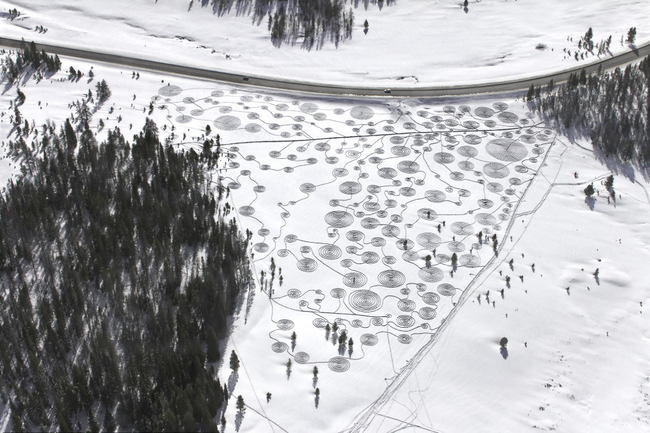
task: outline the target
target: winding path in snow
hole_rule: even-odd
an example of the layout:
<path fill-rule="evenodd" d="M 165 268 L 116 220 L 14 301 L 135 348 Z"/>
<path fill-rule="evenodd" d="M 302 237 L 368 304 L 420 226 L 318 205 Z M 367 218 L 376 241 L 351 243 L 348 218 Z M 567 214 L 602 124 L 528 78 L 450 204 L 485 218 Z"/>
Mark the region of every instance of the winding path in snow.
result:
<path fill-rule="evenodd" d="M 451 86 L 421 87 L 401 87 L 392 89 L 389 96 L 382 87 L 357 87 L 274 79 L 269 77 L 249 76 L 149 60 L 120 55 L 47 44 L 37 43 L 38 50 L 43 49 L 48 53 L 79 58 L 106 63 L 128 66 L 138 69 L 146 69 L 154 71 L 238 84 L 243 84 L 274 89 L 333 95 L 364 96 L 423 97 L 457 96 L 490 93 L 502 93 L 526 90 L 532 85 L 545 85 L 552 79 L 556 84 L 565 82 L 571 73 L 579 73 L 583 68 L 588 73 L 612 69 L 638 60 L 650 54 L 650 42 L 628 52 L 590 63 L 582 63 L 576 67 L 549 74 L 521 79 L 479 84 Z M 19 48 L 22 41 L 12 38 L 0 37 L 0 46 Z"/>

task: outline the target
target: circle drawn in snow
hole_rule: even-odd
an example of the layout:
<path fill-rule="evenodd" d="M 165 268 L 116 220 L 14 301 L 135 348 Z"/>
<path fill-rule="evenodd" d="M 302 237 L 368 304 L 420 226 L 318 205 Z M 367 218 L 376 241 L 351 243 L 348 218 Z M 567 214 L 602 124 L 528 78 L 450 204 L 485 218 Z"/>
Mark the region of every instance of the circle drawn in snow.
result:
<path fill-rule="evenodd" d="M 259 124 L 251 123 L 249 124 L 247 124 L 244 128 L 247 132 L 252 133 L 256 133 L 260 132 L 262 128 L 261 127 Z"/>
<path fill-rule="evenodd" d="M 517 115 L 511 112 L 502 112 L 497 115 L 498 119 L 502 122 L 505 123 L 516 124 L 519 119 Z"/>
<path fill-rule="evenodd" d="M 186 115 L 182 115 L 175 118 L 176 122 L 183 124 L 189 123 L 194 119 L 190 116 Z"/>
<path fill-rule="evenodd" d="M 475 115 L 478 117 L 487 119 L 488 118 L 492 117 L 495 113 L 495 111 L 490 108 L 486 107 L 477 107 L 474 111 Z"/>
<path fill-rule="evenodd" d="M 382 300 L 380 296 L 375 292 L 370 290 L 358 290 L 351 293 L 348 298 L 349 303 L 351 308 L 357 311 L 361 312 L 368 313 L 376 311 L 381 308 L 382 304 Z"/>
<path fill-rule="evenodd" d="M 330 293 L 331 297 L 335 299 L 341 299 L 345 297 L 347 293 L 345 289 L 339 288 L 335 288 L 330 291 Z"/>
<path fill-rule="evenodd" d="M 316 261 L 314 259 L 308 258 L 303 258 L 297 262 L 297 265 L 298 269 L 304 272 L 313 272 L 317 269 L 318 265 Z"/>
<path fill-rule="evenodd" d="M 397 336 L 397 341 L 403 344 L 409 344 L 412 342 L 412 338 L 410 335 L 406 334 L 401 334 Z"/>
<path fill-rule="evenodd" d="M 254 214 L 255 212 L 255 208 L 251 206 L 241 206 L 239 209 L 240 216 L 241 215 L 246 216 L 250 216 Z"/>
<path fill-rule="evenodd" d="M 422 295 L 422 299 L 426 304 L 433 305 L 439 302 L 440 298 L 441 297 L 437 294 L 433 292 L 426 292 Z"/>
<path fill-rule="evenodd" d="M 427 267 L 421 268 L 418 272 L 419 277 L 426 282 L 434 283 L 444 279 L 444 272 L 436 267 L 430 266 L 432 267 Z"/>
<path fill-rule="evenodd" d="M 169 97 L 173 97 L 179 95 L 184 90 L 178 86 L 172 85 L 168 85 L 160 88 L 158 92 L 160 96 Z"/>
<path fill-rule="evenodd" d="M 332 372 L 342 373 L 348 371 L 350 367 L 350 362 L 346 358 L 341 356 L 331 358 L 328 362 L 328 367 Z"/>
<path fill-rule="evenodd" d="M 307 114 L 311 114 L 315 113 L 318 109 L 317 105 L 313 103 L 304 103 L 299 107 L 300 111 Z"/>
<path fill-rule="evenodd" d="M 444 284 L 440 284 L 437 288 L 438 293 L 439 293 L 443 296 L 453 296 L 456 292 L 457 289 L 452 285 L 448 283 L 442 283 Z"/>
<path fill-rule="evenodd" d="M 218 118 L 214 121 L 214 125 L 217 129 L 230 131 L 235 130 L 241 125 L 241 120 L 237 117 L 228 115 L 226 116 L 222 116 Z"/>
<path fill-rule="evenodd" d="M 343 278 L 343 283 L 347 286 L 353 288 L 359 288 L 365 285 L 368 280 L 366 275 L 362 273 L 358 272 L 351 272 L 346 274 Z"/>
<path fill-rule="evenodd" d="M 506 162 L 516 162 L 525 158 L 528 153 L 528 151 L 522 143 L 518 141 L 506 138 L 498 138 L 490 141 L 486 146 L 487 153 L 496 159 Z"/>
<path fill-rule="evenodd" d="M 358 193 L 361 192 L 362 188 L 361 184 L 357 182 L 353 181 L 347 181 L 342 183 L 339 187 L 339 191 L 344 194 L 346 194 L 353 195 Z"/>
<path fill-rule="evenodd" d="M 287 295 L 289 298 L 296 299 L 300 297 L 301 297 L 302 294 L 300 290 L 293 288 L 295 289 L 290 289 L 287 291 Z"/>
<path fill-rule="evenodd" d="M 409 312 L 414 311 L 416 307 L 416 303 L 414 301 L 407 299 L 400 299 L 397 305 L 400 310 L 404 312 Z"/>
<path fill-rule="evenodd" d="M 278 329 L 286 331 L 290 330 L 294 328 L 295 324 L 292 320 L 286 319 L 280 319 L 276 324 L 278 328 Z"/>
<path fill-rule="evenodd" d="M 315 185 L 314 185 L 311 183 L 303 183 L 299 188 L 300 191 L 308 194 L 314 192 L 316 189 Z"/>
<path fill-rule="evenodd" d="M 439 152 L 435 154 L 434 154 L 433 158 L 435 162 L 442 164 L 448 164 L 452 163 L 455 159 L 455 158 L 451 153 L 443 152 Z"/>
<path fill-rule="evenodd" d="M 354 218 L 351 214 L 344 211 L 331 211 L 325 215 L 325 222 L 330 226 L 336 228 L 342 228 L 350 226 L 354 222 Z"/>
<path fill-rule="evenodd" d="M 487 190 L 493 193 L 498 193 L 502 191 L 503 191 L 503 186 L 500 184 L 495 182 L 491 182 L 486 184 L 486 188 L 489 189 Z"/>
<path fill-rule="evenodd" d="M 464 157 L 474 157 L 478 155 L 478 151 L 476 148 L 469 146 L 462 146 L 457 149 L 458 154 Z"/>
<path fill-rule="evenodd" d="M 450 228 L 453 233 L 460 236 L 468 236 L 473 234 L 474 232 L 473 226 L 471 224 L 464 222 L 463 222 L 458 221 L 451 224 Z"/>
<path fill-rule="evenodd" d="M 395 322 L 397 326 L 403 328 L 407 328 L 412 327 L 415 323 L 415 319 L 412 317 L 408 315 L 401 315 L 396 317 Z"/>
<path fill-rule="evenodd" d="M 305 352 L 296 352 L 294 356 L 294 360 L 299 364 L 305 364 L 309 362 L 310 356 Z"/>
<path fill-rule="evenodd" d="M 493 215 L 485 213 L 480 213 L 475 216 L 476 223 L 486 226 L 491 226 L 495 224 L 496 223 L 496 219 Z"/>
<path fill-rule="evenodd" d="M 446 195 L 444 192 L 437 190 L 430 190 L 425 192 L 425 198 L 429 201 L 435 203 L 440 203 L 445 201 L 446 199 Z"/>
<path fill-rule="evenodd" d="M 382 286 L 392 288 L 396 288 L 404 284 L 406 280 L 406 276 L 402 272 L 395 270 L 386 270 L 381 272 L 378 276 L 378 281 Z"/>
<path fill-rule="evenodd" d="M 488 177 L 499 179 L 507 177 L 510 173 L 509 169 L 506 165 L 499 163 L 495 162 L 491 162 L 483 165 L 483 173 Z"/>
<path fill-rule="evenodd" d="M 459 263 L 460 265 L 465 267 L 472 268 L 479 267 L 481 262 L 479 257 L 475 255 L 469 254 L 464 254 L 466 255 L 461 255 L 459 258 Z"/>
<path fill-rule="evenodd" d="M 422 307 L 418 312 L 419 316 L 424 320 L 431 320 L 435 318 L 437 313 L 435 309 L 431 307 Z"/>
<path fill-rule="evenodd" d="M 420 167 L 418 163 L 414 161 L 402 161 L 398 163 L 397 168 L 400 171 L 407 174 L 412 174 L 417 173 L 420 169 Z"/>
<path fill-rule="evenodd" d="M 416 242 L 424 248 L 429 249 L 433 249 L 439 246 L 441 242 L 441 238 L 437 234 L 429 232 L 425 232 L 420 234 L 416 238 Z"/>
<path fill-rule="evenodd" d="M 374 115 L 374 111 L 370 108 L 366 106 L 356 106 L 351 109 L 350 113 L 351 117 L 352 117 L 359 120 L 367 120 L 373 117 Z"/>
<path fill-rule="evenodd" d="M 378 343 L 378 339 L 376 335 L 372 334 L 365 334 L 361 335 L 360 340 L 361 344 L 365 346 L 374 346 Z"/>
<path fill-rule="evenodd" d="M 282 353 L 288 350 L 288 346 L 286 343 L 280 342 L 276 342 L 272 344 L 271 348 L 273 352 L 278 353 Z"/>

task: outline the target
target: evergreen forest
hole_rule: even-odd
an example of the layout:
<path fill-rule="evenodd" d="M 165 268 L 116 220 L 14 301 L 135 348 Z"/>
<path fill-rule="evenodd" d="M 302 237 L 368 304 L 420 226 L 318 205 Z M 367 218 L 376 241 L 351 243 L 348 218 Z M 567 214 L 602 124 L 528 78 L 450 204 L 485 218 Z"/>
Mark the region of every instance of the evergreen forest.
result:
<path fill-rule="evenodd" d="M 10 427 L 14 431 L 110 431 L 126 429 L 144 431 L 217 431 L 216 422 L 228 398 L 227 389 L 215 378 L 232 315 L 238 311 L 252 278 L 246 252 L 249 239 L 241 237 L 235 218 L 228 218 L 228 207 L 219 203 L 228 192 L 210 177 L 210 170 L 219 158 L 219 139 L 206 141 L 202 152 L 177 150 L 160 142 L 154 122 L 148 119 L 143 129 L 129 141 L 116 127 L 101 144 L 84 121 L 75 128 L 68 120 L 59 130 L 51 123 L 29 130 L 19 130 L 9 145 L 13 156 L 22 158 L 23 175 L 8 184 L 0 200 L 0 381 L 0 397 L 11 409 Z"/>

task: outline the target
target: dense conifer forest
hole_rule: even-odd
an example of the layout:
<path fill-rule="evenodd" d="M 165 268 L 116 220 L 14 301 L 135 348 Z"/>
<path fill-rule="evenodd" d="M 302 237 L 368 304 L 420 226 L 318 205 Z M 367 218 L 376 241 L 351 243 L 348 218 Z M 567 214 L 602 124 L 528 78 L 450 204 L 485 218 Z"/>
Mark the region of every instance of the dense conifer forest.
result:
<path fill-rule="evenodd" d="M 644 168 L 650 168 L 650 56 L 637 64 L 627 66 L 623 71 L 619 68 L 612 72 L 587 75 L 584 70 L 579 74 L 572 74 L 565 86 L 553 86 L 552 81 L 545 90 L 531 87 L 526 97 L 548 122 L 570 136 L 583 136 L 591 139 L 595 148 L 601 150 L 605 156 L 611 156 L 625 163 L 630 162 Z"/>
<path fill-rule="evenodd" d="M 215 378 L 220 356 L 220 340 L 228 337 L 230 316 L 237 311 L 251 277 L 246 253 L 248 240 L 240 237 L 237 223 L 218 202 L 226 192 L 210 178 L 210 170 L 219 157 L 218 141 L 206 141 L 202 152 L 176 150 L 159 142 L 156 124 L 147 119 L 144 129 L 129 142 L 118 128 L 109 131 L 107 140 L 100 145 L 85 121 L 74 127 L 68 121 L 59 130 L 52 124 L 20 132 L 10 144 L 13 154 L 22 158 L 23 176 L 9 183 L 0 199 L 0 288 L 0 398 L 11 407 L 11 430 L 57 430 L 66 431 L 131 429 L 151 431 L 216 431 L 215 417 L 228 399 L 223 385 Z"/>

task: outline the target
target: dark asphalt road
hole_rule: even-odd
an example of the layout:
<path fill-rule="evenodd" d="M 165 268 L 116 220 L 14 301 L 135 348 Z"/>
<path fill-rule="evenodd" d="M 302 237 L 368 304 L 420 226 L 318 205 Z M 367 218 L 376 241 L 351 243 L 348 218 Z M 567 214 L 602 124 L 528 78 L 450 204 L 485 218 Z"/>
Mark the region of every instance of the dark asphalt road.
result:
<path fill-rule="evenodd" d="M 389 96 L 384 92 L 384 88 L 374 87 L 361 87 L 324 84 L 250 76 L 160 62 L 125 56 L 38 43 L 37 47 L 49 53 L 126 66 L 136 69 L 142 69 L 232 83 L 249 85 L 282 90 L 334 95 L 375 96 Z M 392 89 L 390 96 L 397 97 L 428 97 L 455 96 L 492 93 L 502 93 L 529 89 L 531 84 L 546 85 L 552 78 L 555 83 L 565 82 L 571 73 L 586 69 L 587 73 L 596 72 L 600 66 L 604 70 L 611 69 L 640 59 L 650 54 L 650 42 L 629 52 L 590 63 L 582 62 L 574 68 L 550 74 L 523 79 L 470 85 L 423 87 L 401 87 Z M 0 46 L 18 48 L 21 41 L 10 38 L 0 37 Z"/>

